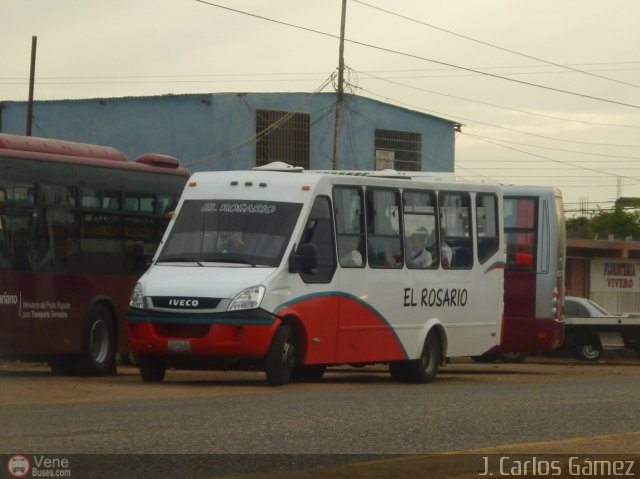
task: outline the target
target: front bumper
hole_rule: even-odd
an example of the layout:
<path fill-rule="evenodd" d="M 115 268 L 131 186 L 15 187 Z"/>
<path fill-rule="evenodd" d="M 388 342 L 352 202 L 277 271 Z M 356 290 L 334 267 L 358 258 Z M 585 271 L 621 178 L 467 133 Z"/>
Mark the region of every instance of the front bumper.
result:
<path fill-rule="evenodd" d="M 156 356 L 193 356 L 242 359 L 260 358 L 265 355 L 271 343 L 273 335 L 280 324 L 280 320 L 275 316 L 261 309 L 226 313 L 173 313 L 159 312 L 130 308 L 127 314 L 127 327 L 129 344 L 132 352 L 140 354 Z"/>

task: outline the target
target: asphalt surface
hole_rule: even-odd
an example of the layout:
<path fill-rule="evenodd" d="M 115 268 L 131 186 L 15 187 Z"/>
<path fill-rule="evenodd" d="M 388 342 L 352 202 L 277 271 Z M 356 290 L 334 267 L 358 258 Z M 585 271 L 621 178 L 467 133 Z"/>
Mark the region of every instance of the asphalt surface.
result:
<path fill-rule="evenodd" d="M 322 382 L 274 388 L 265 386 L 260 373 L 229 373 L 170 372 L 166 383 L 155 385 L 142 384 L 133 369 L 126 369 L 116 378 L 56 378 L 38 368 L 0 371 L 0 454 L 64 455 L 87 461 L 103 470 L 122 462 L 128 477 L 136 477 L 136 464 L 146 464 L 151 456 L 153 463 L 142 468 L 140 477 L 152 477 L 149 467 L 164 471 L 166 478 L 174 465 L 183 474 L 185 461 L 205 477 L 273 470 L 284 466 L 295 469 L 340 463 L 385 460 L 391 455 L 420 455 L 581 438 L 640 431 L 640 362 L 630 361 L 596 364 L 553 363 L 549 364 L 500 365 L 450 364 L 430 386 L 393 383 L 384 371 L 343 369 L 330 373 Z M 139 454 L 154 454 L 141 462 Z"/>

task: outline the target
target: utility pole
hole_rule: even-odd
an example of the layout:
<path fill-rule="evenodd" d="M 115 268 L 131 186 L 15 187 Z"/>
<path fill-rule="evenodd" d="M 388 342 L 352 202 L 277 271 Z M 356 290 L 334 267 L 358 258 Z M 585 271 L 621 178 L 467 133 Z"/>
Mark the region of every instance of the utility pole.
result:
<path fill-rule="evenodd" d="M 33 104 L 34 91 L 36 58 L 37 36 L 32 36 L 31 61 L 30 71 L 29 94 L 27 114 L 26 136 L 31 136 L 32 130 Z"/>
<path fill-rule="evenodd" d="M 347 0 L 342 0 L 341 27 L 340 35 L 339 54 L 338 79 L 335 114 L 334 137 L 332 167 L 333 170 L 337 170 L 339 166 L 338 152 L 339 152 L 340 129 L 344 92 L 344 41 L 345 31 L 346 9 L 346 4 Z"/>

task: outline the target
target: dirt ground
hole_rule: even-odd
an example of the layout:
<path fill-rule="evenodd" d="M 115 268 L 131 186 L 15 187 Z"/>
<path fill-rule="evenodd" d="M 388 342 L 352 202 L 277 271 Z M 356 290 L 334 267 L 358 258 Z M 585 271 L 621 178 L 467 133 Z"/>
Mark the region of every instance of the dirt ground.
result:
<path fill-rule="evenodd" d="M 509 445 L 425 456 L 408 456 L 356 463 L 351 465 L 316 468 L 307 470 L 292 470 L 232 477 L 250 479 L 292 479 L 296 478 L 361 479 L 467 477 L 500 476 L 539 477 L 549 464 L 558 466 L 553 477 L 585 477 L 590 474 L 577 474 L 591 471 L 591 456 L 614 455 L 624 464 L 634 464 L 634 475 L 640 476 L 640 432 L 548 442 Z M 53 376 L 44 364 L 0 361 L 0 406 L 16 404 L 63 403 L 129 400 L 150 398 L 189 397 L 235 394 L 277 393 L 278 389 L 265 386 L 263 372 L 225 372 L 169 371 L 164 384 L 158 385 L 141 383 L 136 367 L 121 366 L 117 376 L 100 378 L 60 377 Z M 640 362 L 633 356 L 613 355 L 598 363 L 585 363 L 561 358 L 535 357 L 522 364 L 478 364 L 466 359 L 455 360 L 441 369 L 439 380 L 489 383 L 507 381 L 511 382 L 560 381 L 569 376 L 640 376 Z M 368 368 L 364 370 L 349 368 L 329 369 L 323 382 L 307 384 L 293 384 L 286 386 L 306 390 L 316 388 L 370 387 L 378 381 L 389 385 L 388 374 L 384 368 Z M 531 474 L 514 474 L 513 468 L 523 465 Z M 568 461 L 576 451 L 580 451 L 572 469 Z"/>

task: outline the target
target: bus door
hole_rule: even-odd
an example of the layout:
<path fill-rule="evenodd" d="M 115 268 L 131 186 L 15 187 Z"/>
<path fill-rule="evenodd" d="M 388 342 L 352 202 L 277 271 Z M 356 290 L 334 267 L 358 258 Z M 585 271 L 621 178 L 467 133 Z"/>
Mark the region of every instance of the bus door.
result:
<path fill-rule="evenodd" d="M 335 362 L 336 341 L 339 295 L 335 294 L 336 287 L 335 283 L 336 261 L 331 202 L 327 196 L 318 196 L 314 201 L 301 238 L 298 247 L 298 252 L 306 245 L 311 245 L 315 253 L 315 266 L 310 268 L 298 267 L 298 273 L 303 283 L 303 292 L 290 307 L 302 321 L 304 325 L 304 342 L 301 346 L 303 350 L 301 359 L 304 364 L 326 364 Z"/>
<path fill-rule="evenodd" d="M 379 360 L 404 359 L 404 353 L 395 333 L 393 323 L 395 319 L 389 309 L 401 299 L 402 288 L 396 286 L 402 282 L 403 266 L 403 247 L 400 218 L 400 193 L 398 189 L 382 188 L 369 188 L 365 191 L 359 186 L 340 186 L 334 188 L 334 194 L 338 256 L 340 266 L 338 270 L 339 312 L 336 363 L 359 363 Z"/>
<path fill-rule="evenodd" d="M 505 271 L 505 282 L 504 321 L 505 335 L 510 338 L 509 347 L 515 351 L 532 351 L 533 344 L 536 310 L 536 285 L 537 277 L 536 273 L 537 257 L 537 203 L 535 198 L 505 198 L 504 202 L 505 216 L 505 239 L 507 247 L 507 263 Z"/>

